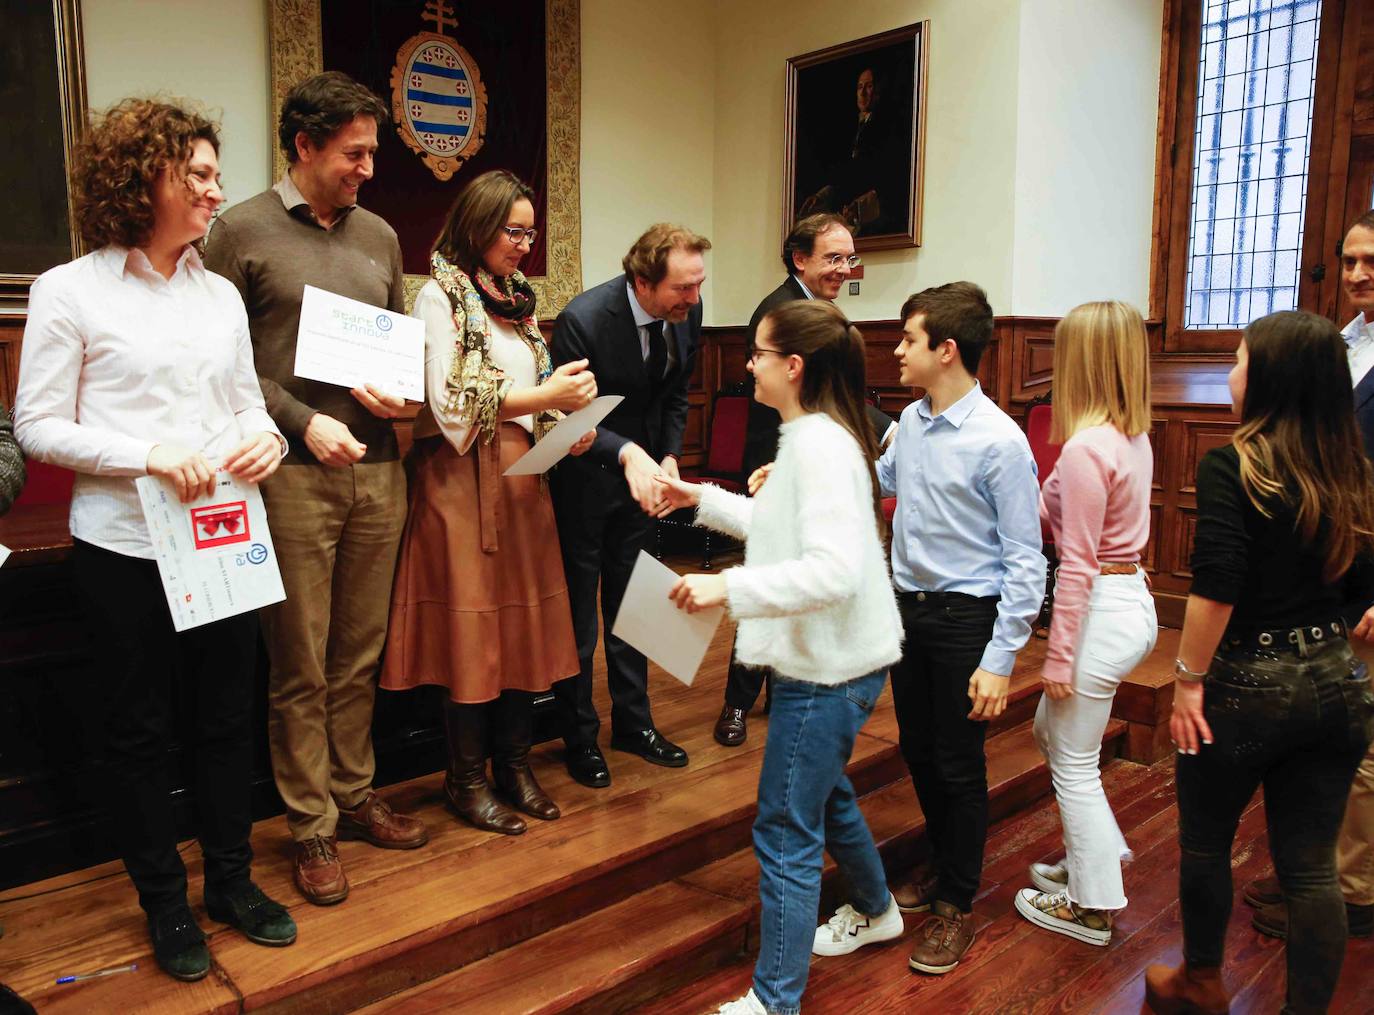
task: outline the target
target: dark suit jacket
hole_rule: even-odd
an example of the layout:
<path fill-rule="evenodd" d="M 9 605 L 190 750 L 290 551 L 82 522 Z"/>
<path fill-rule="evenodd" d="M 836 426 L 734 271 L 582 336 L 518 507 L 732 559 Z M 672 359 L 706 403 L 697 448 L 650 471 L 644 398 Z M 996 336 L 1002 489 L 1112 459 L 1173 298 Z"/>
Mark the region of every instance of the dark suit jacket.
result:
<path fill-rule="evenodd" d="M 632 313 L 624 275 L 619 275 L 576 296 L 555 321 L 550 350 L 555 365 L 586 358 L 595 376 L 599 395 L 623 394 L 624 400 L 598 427 L 597 438 L 584 458 L 608 468 L 619 468 L 618 455 L 626 441 L 636 442 L 657 461 L 670 454 L 680 456 L 688 408 L 687 388 L 692 375 L 702 327 L 702 305 L 695 305 L 684 323 L 665 325 L 665 339 L 675 343 L 675 363 L 657 387 L 651 385 L 642 354 L 639 333 Z"/>
<path fill-rule="evenodd" d="M 747 332 L 747 343 L 752 346 L 759 323 L 766 314 L 776 307 L 792 301 L 807 299 L 806 294 L 794 274 L 789 274 L 786 280 L 760 302 L 750 319 Z"/>
<path fill-rule="evenodd" d="M 1354 389 L 1354 398 L 1356 418 L 1364 443 L 1366 454 L 1374 460 L 1374 369 L 1370 369 Z"/>

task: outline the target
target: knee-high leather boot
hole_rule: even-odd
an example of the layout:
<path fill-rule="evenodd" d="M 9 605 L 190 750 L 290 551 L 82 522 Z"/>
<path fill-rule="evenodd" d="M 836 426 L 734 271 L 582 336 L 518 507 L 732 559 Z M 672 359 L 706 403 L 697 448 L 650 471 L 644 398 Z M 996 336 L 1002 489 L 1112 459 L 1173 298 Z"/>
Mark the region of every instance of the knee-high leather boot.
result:
<path fill-rule="evenodd" d="M 526 829 L 525 822 L 496 797 L 487 778 L 486 737 L 487 710 L 485 706 L 445 702 L 445 721 L 448 752 L 448 768 L 444 785 L 444 792 L 447 803 L 456 814 L 478 828 L 513 835 L 522 834 Z"/>
<path fill-rule="evenodd" d="M 533 737 L 533 695 L 522 691 L 504 691 L 493 707 L 493 780 L 497 790 L 517 808 L 525 813 L 544 820 L 553 820 L 560 816 L 560 809 L 544 792 L 537 782 L 528 760 Z"/>

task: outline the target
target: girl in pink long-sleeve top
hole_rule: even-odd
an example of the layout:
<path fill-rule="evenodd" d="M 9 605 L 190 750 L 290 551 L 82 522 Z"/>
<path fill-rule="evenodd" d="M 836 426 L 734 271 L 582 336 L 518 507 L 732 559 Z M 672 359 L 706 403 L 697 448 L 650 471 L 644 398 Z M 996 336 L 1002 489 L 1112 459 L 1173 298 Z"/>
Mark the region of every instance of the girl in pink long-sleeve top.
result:
<path fill-rule="evenodd" d="M 1148 342 L 1140 314 L 1127 304 L 1113 301 L 1085 304 L 1072 310 L 1055 330 L 1052 440 L 1064 443 L 1060 459 L 1041 489 L 1041 514 L 1052 530 L 1060 561 L 1041 699 L 1034 723 L 1036 739 L 1050 767 L 1061 814 L 1066 855 L 1059 864 L 1032 864 L 1030 874 L 1035 887 L 1021 890 L 1015 900 L 1018 911 L 1036 925 L 1098 946 L 1109 944 L 1114 912 L 1126 906 L 1120 862 L 1131 855 L 1102 788 L 1099 766 L 1101 742 L 1119 682 L 1153 650 L 1158 631 L 1154 604 L 1140 559 L 1148 538 L 1153 456 L 1147 433 L 1150 423 Z"/>

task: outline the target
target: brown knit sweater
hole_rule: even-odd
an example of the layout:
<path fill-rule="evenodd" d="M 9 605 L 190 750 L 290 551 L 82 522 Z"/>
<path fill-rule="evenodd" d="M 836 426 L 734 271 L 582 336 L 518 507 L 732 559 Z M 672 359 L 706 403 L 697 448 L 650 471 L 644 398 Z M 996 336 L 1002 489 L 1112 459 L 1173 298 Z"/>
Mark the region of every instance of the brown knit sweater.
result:
<path fill-rule="evenodd" d="M 307 284 L 399 313 L 405 313 L 401 253 L 395 231 L 380 217 L 358 206 L 348 211 L 329 230 L 320 226 L 303 203 L 288 211 L 286 203 L 299 198 L 295 189 L 283 183 L 225 211 L 218 219 L 208 238 L 204 265 L 230 280 L 242 294 L 248 315 L 256 365 L 268 412 L 289 440 L 291 450 L 283 464 L 319 464 L 302 440 L 306 425 L 317 411 L 342 421 L 367 448 L 363 462 L 393 461 L 399 456 L 391 421 L 374 417 L 344 387 L 294 376 L 294 361 L 303 288 Z"/>

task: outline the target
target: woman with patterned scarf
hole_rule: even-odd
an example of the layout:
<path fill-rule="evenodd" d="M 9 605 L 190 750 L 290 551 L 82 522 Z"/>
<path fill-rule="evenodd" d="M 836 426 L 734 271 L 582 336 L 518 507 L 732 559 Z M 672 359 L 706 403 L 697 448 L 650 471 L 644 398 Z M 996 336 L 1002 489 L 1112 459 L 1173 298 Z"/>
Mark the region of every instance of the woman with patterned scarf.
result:
<path fill-rule="evenodd" d="M 394 691 L 429 684 L 446 687 L 445 720 L 449 758 L 443 793 L 452 810 L 478 828 L 514 835 L 527 828 L 516 810 L 546 820 L 559 817 L 559 809 L 540 788 L 529 765 L 535 695 L 578 670 L 569 601 L 549 494 L 540 476 L 501 475 L 567 412 L 585 407 L 596 395 L 595 379 L 583 360 L 554 369 L 536 324 L 534 292 L 518 268 L 536 235 L 531 189 L 507 171 L 490 171 L 471 181 L 459 195 L 431 254 L 432 276 L 417 297 L 413 313 L 426 323 L 426 404 L 417 418 L 410 457 L 409 514 L 400 549 L 381 686 Z M 595 435 L 589 432 L 571 451 L 583 454 Z M 492 758 L 492 781 L 487 778 L 487 756 Z"/>

